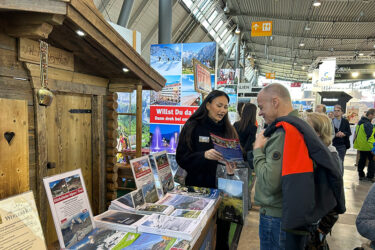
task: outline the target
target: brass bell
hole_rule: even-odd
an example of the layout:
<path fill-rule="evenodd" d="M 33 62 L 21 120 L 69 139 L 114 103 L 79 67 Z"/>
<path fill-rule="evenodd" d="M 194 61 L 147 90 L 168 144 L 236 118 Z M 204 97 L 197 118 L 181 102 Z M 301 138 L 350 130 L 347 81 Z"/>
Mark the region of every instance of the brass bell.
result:
<path fill-rule="evenodd" d="M 53 94 L 51 91 L 44 87 L 42 87 L 42 88 L 38 90 L 37 95 L 39 103 L 39 105 L 45 106 L 49 106 L 52 103 L 54 95 Z"/>

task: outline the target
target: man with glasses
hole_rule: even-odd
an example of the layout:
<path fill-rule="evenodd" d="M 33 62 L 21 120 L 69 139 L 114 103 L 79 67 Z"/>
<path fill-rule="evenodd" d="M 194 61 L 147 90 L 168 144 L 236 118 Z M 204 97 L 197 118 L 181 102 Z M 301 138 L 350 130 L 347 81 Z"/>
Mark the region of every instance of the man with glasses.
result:
<path fill-rule="evenodd" d="M 344 160 L 346 153 L 347 149 L 351 148 L 350 147 L 350 143 L 349 138 L 351 135 L 351 131 L 350 126 L 348 120 L 342 117 L 343 113 L 342 107 L 338 104 L 334 106 L 334 117 L 332 121 L 333 123 L 335 132 L 335 136 L 333 140 L 333 145 L 336 149 L 342 162 L 342 164 L 344 164 Z"/>

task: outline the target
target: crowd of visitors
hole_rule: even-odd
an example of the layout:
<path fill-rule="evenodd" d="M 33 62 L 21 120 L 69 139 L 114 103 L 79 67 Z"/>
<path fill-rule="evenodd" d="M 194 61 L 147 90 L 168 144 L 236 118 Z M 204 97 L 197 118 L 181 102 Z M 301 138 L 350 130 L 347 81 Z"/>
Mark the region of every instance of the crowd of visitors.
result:
<path fill-rule="evenodd" d="M 325 105 L 316 105 L 315 112 L 307 113 L 304 118 L 299 117 L 298 111 L 293 109 L 290 94 L 283 85 L 275 83 L 264 87 L 257 95 L 257 106 L 251 103 L 239 104 L 237 110 L 241 119 L 232 126 L 228 117 L 229 96 L 221 91 L 215 90 L 208 95 L 195 113 L 191 116 L 182 129 L 176 154 L 176 159 L 180 167 L 187 171 L 186 184 L 207 187 L 216 187 L 216 170 L 218 161 L 225 162 L 223 155 L 214 149 L 209 133 L 213 133 L 221 137 L 239 140 L 248 169 L 254 169 L 256 177 L 254 200 L 260 207 L 259 231 L 260 249 L 264 250 L 271 249 L 329 249 L 326 238 L 340 215 L 346 211 L 343 181 L 345 154 L 352 144 L 350 140 L 352 133 L 348 120 L 343 117 L 344 111 L 341 105 L 335 105 L 333 113 L 327 113 Z M 359 180 L 374 182 L 375 129 L 371 122 L 375 116 L 375 109 L 369 109 L 356 126 L 353 143 L 359 154 L 358 170 Z M 373 186 L 357 220 L 358 231 L 365 237 L 371 240 L 374 247 L 375 217 L 375 190 Z M 218 220 L 218 230 L 217 249 L 227 249 L 227 235 L 229 228 L 227 224 Z M 260 129 L 257 120 L 257 109 L 265 124 L 265 129 Z M 227 174 L 233 173 L 236 164 L 226 163 Z M 367 175 L 363 172 L 367 161 Z"/>

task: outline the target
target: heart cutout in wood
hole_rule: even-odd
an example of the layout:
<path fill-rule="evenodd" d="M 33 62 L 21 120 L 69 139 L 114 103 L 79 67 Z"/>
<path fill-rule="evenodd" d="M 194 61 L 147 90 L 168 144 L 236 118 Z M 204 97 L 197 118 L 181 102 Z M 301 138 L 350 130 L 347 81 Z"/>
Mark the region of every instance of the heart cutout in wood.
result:
<path fill-rule="evenodd" d="M 15 133 L 13 132 L 5 132 L 4 135 L 5 138 L 9 145 L 10 145 L 10 144 L 13 139 L 15 135 Z"/>

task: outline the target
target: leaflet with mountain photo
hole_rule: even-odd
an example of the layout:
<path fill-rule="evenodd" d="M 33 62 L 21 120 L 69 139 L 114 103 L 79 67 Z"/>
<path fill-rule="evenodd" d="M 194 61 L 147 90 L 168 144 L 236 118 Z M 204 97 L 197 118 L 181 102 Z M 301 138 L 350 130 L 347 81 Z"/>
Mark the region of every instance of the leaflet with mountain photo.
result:
<path fill-rule="evenodd" d="M 145 156 L 130 160 L 130 163 L 135 181 L 136 183 L 137 189 L 142 189 L 145 201 L 145 202 L 152 203 L 153 203 L 159 200 L 158 195 L 154 178 L 151 167 L 150 161 L 148 156 Z"/>
<path fill-rule="evenodd" d="M 125 248 L 131 245 L 140 235 L 140 234 L 121 231 L 107 229 L 105 228 L 95 228 L 91 234 L 87 235 L 75 245 L 70 248 L 70 250 L 88 250 L 99 249 L 116 250 L 120 250 Z"/>
<path fill-rule="evenodd" d="M 167 153 L 167 151 L 163 151 L 161 152 L 155 153 L 154 152 L 153 157 L 157 172 L 160 183 L 161 183 L 163 194 L 164 195 L 169 191 L 173 190 L 174 188 L 174 184 L 172 172 L 170 164 Z"/>
<path fill-rule="evenodd" d="M 135 212 L 137 213 L 149 215 L 155 213 L 167 215 L 171 214 L 173 212 L 174 208 L 175 207 L 171 206 L 160 204 L 149 203 L 145 203 L 145 204 L 137 208 Z"/>
<path fill-rule="evenodd" d="M 158 234 L 187 240 L 191 240 L 200 232 L 201 228 L 200 221 L 198 220 L 186 218 L 176 217 L 164 215 L 156 214 L 152 214 L 146 219 L 138 226 L 138 231 L 141 232 Z"/>
<path fill-rule="evenodd" d="M 82 239 L 84 236 L 89 234 L 96 227 L 93 221 L 93 217 L 81 169 L 71 171 L 49 177 L 44 178 L 43 181 L 46 191 L 59 242 L 61 248 L 69 248 L 78 242 L 78 239 Z"/>
<path fill-rule="evenodd" d="M 173 194 L 169 193 L 156 203 L 160 204 L 169 205 L 175 207 L 173 208 L 178 209 L 201 210 L 206 211 L 212 208 L 215 202 L 215 200 L 206 198 L 196 197 L 187 195 L 177 194 Z"/>

